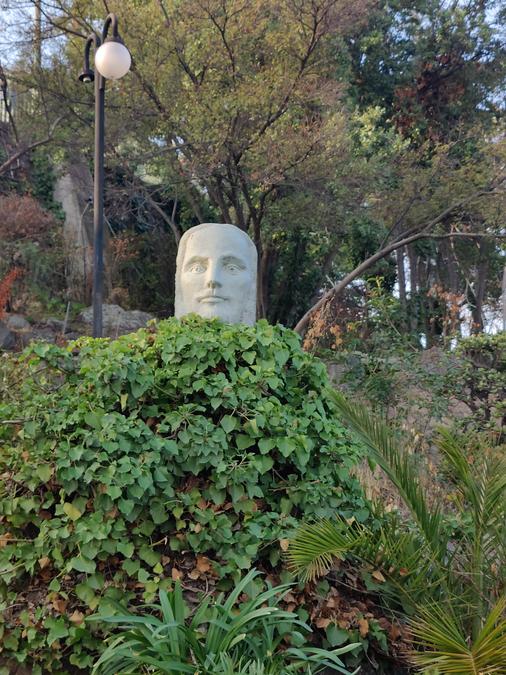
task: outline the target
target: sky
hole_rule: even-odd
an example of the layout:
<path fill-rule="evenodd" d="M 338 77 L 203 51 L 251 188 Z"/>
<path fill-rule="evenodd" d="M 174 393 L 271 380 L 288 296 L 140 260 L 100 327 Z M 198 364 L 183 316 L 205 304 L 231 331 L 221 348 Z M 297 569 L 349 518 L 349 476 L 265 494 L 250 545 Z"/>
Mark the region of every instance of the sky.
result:
<path fill-rule="evenodd" d="M 20 48 L 30 43 L 23 36 L 23 27 L 29 19 L 33 19 L 33 3 L 27 0 L 12 0 L 8 2 L 0 0 L 0 62 L 5 66 L 9 66 L 17 58 Z"/>

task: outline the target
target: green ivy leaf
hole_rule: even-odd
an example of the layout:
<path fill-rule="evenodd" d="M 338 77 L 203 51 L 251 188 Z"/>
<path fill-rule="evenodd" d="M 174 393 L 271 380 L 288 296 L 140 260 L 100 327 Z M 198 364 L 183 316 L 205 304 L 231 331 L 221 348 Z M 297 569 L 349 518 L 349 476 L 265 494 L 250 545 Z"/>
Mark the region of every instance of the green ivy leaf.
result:
<path fill-rule="evenodd" d="M 154 523 L 159 524 L 163 523 L 167 521 L 168 517 L 167 511 L 163 503 L 157 502 L 153 502 L 150 506 L 150 513 Z"/>
<path fill-rule="evenodd" d="M 238 434 L 235 439 L 238 450 L 243 450 L 248 448 L 255 444 L 255 439 L 247 435 L 243 434 Z"/>
<path fill-rule="evenodd" d="M 117 547 L 117 551 L 124 555 L 127 558 L 131 558 L 134 552 L 135 548 L 133 543 L 131 542 L 121 541 L 123 542 L 118 542 Z"/>
<path fill-rule="evenodd" d="M 350 635 L 348 631 L 339 628 L 334 624 L 329 624 L 326 629 L 326 636 L 328 640 L 331 647 L 337 647 L 350 640 Z"/>
<path fill-rule="evenodd" d="M 256 456 L 252 459 L 252 463 L 254 467 L 258 470 L 260 474 L 264 474 L 272 468 L 274 464 L 274 460 L 269 456 L 263 456 L 259 455 L 261 456 Z"/>
<path fill-rule="evenodd" d="M 281 454 L 286 458 L 290 456 L 294 451 L 296 447 L 296 444 L 293 439 L 286 437 L 280 438 L 277 442 L 277 446 Z"/>
<path fill-rule="evenodd" d="M 161 558 L 161 554 L 150 547 L 146 545 L 141 547 L 138 553 L 139 557 L 152 567 L 153 567 L 159 562 Z"/>
<path fill-rule="evenodd" d="M 58 618 L 48 617 L 44 623 L 44 627 L 50 630 L 46 639 L 49 646 L 53 644 L 55 641 L 65 637 L 69 635 L 69 630 L 65 623 L 63 618 Z"/>
<path fill-rule="evenodd" d="M 82 512 L 71 503 L 66 502 L 63 506 L 63 510 L 68 517 L 73 521 L 77 521 L 82 515 Z"/>
<path fill-rule="evenodd" d="M 220 423 L 226 433 L 228 434 L 236 428 L 237 424 L 237 419 L 234 417 L 230 415 L 226 415 L 221 419 Z"/>
<path fill-rule="evenodd" d="M 70 564 L 72 568 L 80 572 L 90 574 L 94 573 L 96 568 L 96 564 L 93 560 L 89 560 L 80 555 L 71 559 Z"/>
<path fill-rule="evenodd" d="M 258 441 L 258 446 L 261 453 L 261 454 L 265 454 L 269 453 L 271 449 L 273 449 L 276 445 L 276 439 L 272 438 L 263 438 Z"/>
<path fill-rule="evenodd" d="M 137 560 L 133 560 L 127 559 L 123 561 L 122 566 L 123 568 L 129 576 L 132 576 L 136 574 L 139 569 L 141 563 Z"/>
<path fill-rule="evenodd" d="M 50 479 L 53 474 L 53 467 L 48 464 L 41 464 L 37 466 L 36 472 L 38 476 L 43 483 L 47 483 Z"/>

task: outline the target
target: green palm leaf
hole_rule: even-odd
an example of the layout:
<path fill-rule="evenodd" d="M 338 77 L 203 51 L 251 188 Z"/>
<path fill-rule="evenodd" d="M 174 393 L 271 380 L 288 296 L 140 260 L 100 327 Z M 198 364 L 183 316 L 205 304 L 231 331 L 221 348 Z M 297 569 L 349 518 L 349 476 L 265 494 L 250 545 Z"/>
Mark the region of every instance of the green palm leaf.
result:
<path fill-rule="evenodd" d="M 411 622 L 411 628 L 415 641 L 424 651 L 412 653 L 412 661 L 425 672 L 435 669 L 442 675 L 452 674 L 467 675 L 486 675 L 506 672 L 506 620 L 503 615 L 506 608 L 506 597 L 503 597 L 494 607 L 487 618 L 477 639 L 469 645 L 464 628 L 448 607 L 444 608 L 433 605 L 419 610 L 418 617 Z"/>
<path fill-rule="evenodd" d="M 439 507 L 429 508 L 423 488 L 420 484 L 418 472 L 410 456 L 399 448 L 395 437 L 391 429 L 381 420 L 375 416 L 370 414 L 364 406 L 349 402 L 339 391 L 331 390 L 330 395 L 341 417 L 359 437 L 369 450 L 371 458 L 378 463 L 396 488 L 411 513 L 425 540 L 433 552 L 435 561 L 442 562 L 447 555 L 447 540 L 442 525 L 442 515 Z"/>
<path fill-rule="evenodd" d="M 365 530 L 354 530 L 343 531 L 343 525 L 341 521 L 334 523 L 327 520 L 321 520 L 315 523 L 301 526 L 298 530 L 287 552 L 287 565 L 292 572 L 299 574 L 304 581 L 312 580 L 327 573 L 331 568 L 335 559 L 343 560 L 348 552 L 356 547 L 360 538 L 364 536 Z"/>

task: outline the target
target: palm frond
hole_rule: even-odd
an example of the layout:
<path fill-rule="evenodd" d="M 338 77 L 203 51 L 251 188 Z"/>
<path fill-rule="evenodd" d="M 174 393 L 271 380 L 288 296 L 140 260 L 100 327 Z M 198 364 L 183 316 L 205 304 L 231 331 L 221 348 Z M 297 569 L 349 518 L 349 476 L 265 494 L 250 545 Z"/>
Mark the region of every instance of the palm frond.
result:
<path fill-rule="evenodd" d="M 334 521 L 323 520 L 302 525 L 297 531 L 289 546 L 286 556 L 288 569 L 305 581 L 311 581 L 328 573 L 334 562 L 351 556 L 375 570 L 379 570 L 390 583 L 384 587 L 382 594 L 397 601 L 401 598 L 405 608 L 414 607 L 418 601 L 425 600 L 430 597 L 437 601 L 442 593 L 441 579 L 434 572 L 433 553 L 414 532 L 402 530 L 393 518 L 389 525 L 377 531 L 355 523 L 351 525 L 341 518 Z"/>
<path fill-rule="evenodd" d="M 490 610 L 490 603 L 494 601 L 495 591 L 502 586 L 501 580 L 504 576 L 504 561 L 506 557 L 506 459 L 493 455 L 492 448 L 482 442 L 477 444 L 474 438 L 464 439 L 442 428 L 439 433 L 437 444 L 453 471 L 463 504 L 472 519 L 472 529 L 465 539 L 465 546 L 461 546 L 461 552 L 465 562 L 466 575 L 462 576 L 463 588 L 474 608 L 473 637 L 476 639 L 483 625 L 483 617 Z M 473 462 L 468 461 L 468 456 L 473 456 Z"/>
<path fill-rule="evenodd" d="M 442 525 L 442 516 L 439 507 L 430 508 L 423 489 L 419 481 L 419 473 L 410 456 L 399 448 L 392 430 L 381 420 L 372 414 L 363 406 L 349 401 L 338 391 L 330 390 L 330 394 L 342 419 L 359 437 L 369 450 L 372 459 L 376 461 L 396 488 L 412 515 L 420 531 L 432 550 L 436 562 L 443 563 L 447 552 L 447 540 Z"/>
<path fill-rule="evenodd" d="M 298 575 L 305 581 L 310 581 L 320 576 L 327 574 L 336 559 L 343 560 L 347 552 L 356 547 L 365 530 L 344 530 L 342 521 L 333 522 L 323 519 L 314 523 L 303 525 L 297 530 L 295 537 L 290 543 L 286 558 L 289 570 Z"/>
<path fill-rule="evenodd" d="M 426 650 L 411 654 L 412 662 L 421 668 L 423 673 L 435 668 L 442 675 L 457 674 L 461 675 L 468 674 L 484 675 L 506 672 L 506 619 L 503 615 L 506 608 L 506 597 L 503 597 L 494 607 L 488 616 L 481 631 L 476 639 L 470 645 L 464 628 L 449 606 L 444 607 L 433 605 L 420 609 L 417 618 L 410 622 L 415 644 Z"/>

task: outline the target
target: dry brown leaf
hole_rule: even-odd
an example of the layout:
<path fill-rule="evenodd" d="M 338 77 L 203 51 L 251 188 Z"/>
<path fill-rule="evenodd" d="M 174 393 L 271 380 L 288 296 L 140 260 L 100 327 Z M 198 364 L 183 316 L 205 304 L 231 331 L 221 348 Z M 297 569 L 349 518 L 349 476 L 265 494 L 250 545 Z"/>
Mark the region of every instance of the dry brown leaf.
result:
<path fill-rule="evenodd" d="M 174 581 L 179 581 L 183 579 L 183 572 L 179 571 L 176 567 L 173 567 L 171 572 L 171 576 Z"/>
<path fill-rule="evenodd" d="M 380 570 L 377 570 L 372 573 L 372 577 L 381 583 L 387 582 L 384 576 L 381 572 Z"/>
<path fill-rule="evenodd" d="M 195 569 L 188 573 L 188 577 L 193 580 L 196 580 L 200 578 L 200 572 L 197 570 Z"/>
<path fill-rule="evenodd" d="M 285 552 L 288 550 L 289 546 L 289 539 L 280 539 L 279 541 L 281 550 L 284 552 Z"/>
<path fill-rule="evenodd" d="M 63 615 L 66 611 L 68 603 L 68 601 L 63 598 L 59 596 L 52 600 L 52 605 L 55 611 Z"/>
<path fill-rule="evenodd" d="M 6 532 L 0 536 L 0 548 L 7 546 L 7 545 L 12 538 L 13 538 L 11 533 L 10 532 Z"/>
<path fill-rule="evenodd" d="M 84 615 L 81 611 L 75 610 L 69 617 L 69 621 L 73 623 L 78 625 L 84 622 Z"/>
<path fill-rule="evenodd" d="M 53 572 L 50 568 L 46 568 L 41 570 L 40 575 L 40 579 L 45 582 L 49 582 L 53 576 Z"/>
<path fill-rule="evenodd" d="M 319 628 L 321 628 L 325 629 L 332 623 L 332 619 L 326 618 L 321 617 L 315 621 L 315 625 Z"/>
<path fill-rule="evenodd" d="M 200 573 L 204 573 L 208 572 L 211 568 L 211 564 L 209 560 L 209 559 L 204 556 L 199 555 L 197 558 L 196 564 L 196 568 Z"/>
<path fill-rule="evenodd" d="M 365 619 L 359 619 L 358 623 L 359 627 L 359 631 L 362 638 L 366 637 L 369 631 L 369 622 Z"/>
<path fill-rule="evenodd" d="M 49 557 L 45 556 L 38 559 L 38 563 L 41 569 L 43 569 L 50 565 L 51 561 Z"/>

